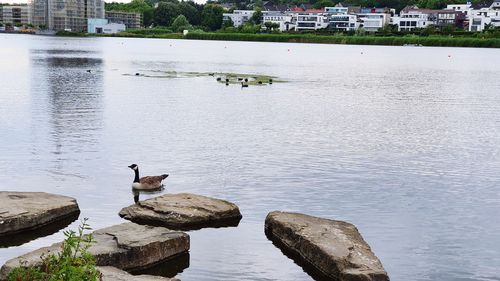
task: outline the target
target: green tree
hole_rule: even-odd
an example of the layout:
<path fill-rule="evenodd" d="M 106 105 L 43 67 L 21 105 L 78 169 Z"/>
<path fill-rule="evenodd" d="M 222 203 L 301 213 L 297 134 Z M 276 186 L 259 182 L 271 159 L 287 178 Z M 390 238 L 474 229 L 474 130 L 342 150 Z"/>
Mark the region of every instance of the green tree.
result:
<path fill-rule="evenodd" d="M 178 6 L 180 11 L 180 14 L 185 16 L 190 23 L 194 25 L 200 25 L 201 21 L 201 14 L 193 4 L 195 3 L 191 1 L 187 2 L 182 1 Z"/>
<path fill-rule="evenodd" d="M 170 26 L 175 18 L 180 14 L 179 10 L 178 5 L 171 2 L 160 2 L 157 7 L 154 11 L 153 20 L 154 24 L 158 26 Z"/>
<path fill-rule="evenodd" d="M 260 8 L 257 8 L 250 19 L 250 22 L 257 25 L 262 23 L 262 16 L 263 16 L 262 12 Z"/>
<path fill-rule="evenodd" d="M 202 18 L 201 25 L 212 31 L 220 29 L 222 25 L 223 11 L 222 7 L 212 4 L 208 4 L 204 6 L 201 16 Z"/>
<path fill-rule="evenodd" d="M 321 0 L 319 1 L 318 1 L 312 6 L 316 9 L 323 9 L 325 7 L 331 7 L 335 5 L 335 3 L 333 1 L 329 0 Z"/>
<path fill-rule="evenodd" d="M 264 25 L 265 26 L 267 31 L 271 31 L 277 29 L 279 29 L 280 25 L 281 24 L 270 22 L 265 22 Z"/>
<path fill-rule="evenodd" d="M 225 28 L 234 27 L 234 23 L 231 18 L 227 18 L 227 19 L 223 21 L 223 27 Z"/>
<path fill-rule="evenodd" d="M 184 15 L 179 15 L 173 22 L 171 27 L 174 32 L 180 32 L 186 29 L 191 29 L 192 27 L 187 19 Z"/>
<path fill-rule="evenodd" d="M 105 3 L 105 7 L 106 11 L 113 11 L 134 12 L 141 13 L 143 16 L 143 26 L 150 26 L 153 22 L 153 16 L 154 8 L 144 0 L 133 0 L 129 3 L 119 3 L 115 2 L 109 3 Z"/>

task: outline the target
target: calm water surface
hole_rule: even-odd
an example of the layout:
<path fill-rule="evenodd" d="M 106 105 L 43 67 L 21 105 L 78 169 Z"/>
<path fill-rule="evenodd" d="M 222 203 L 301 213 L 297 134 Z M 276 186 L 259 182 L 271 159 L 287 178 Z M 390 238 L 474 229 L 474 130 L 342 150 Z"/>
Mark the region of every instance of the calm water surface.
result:
<path fill-rule="evenodd" d="M 144 175 L 167 173 L 166 192 L 192 192 L 230 200 L 239 205 L 244 216 L 238 228 L 207 229 L 190 232 L 192 242 L 188 267 L 176 276 L 184 280 L 310 280 L 309 276 L 268 241 L 263 232 L 264 217 L 274 209 L 296 211 L 355 223 L 394 280 L 500 280 L 500 49 L 356 46 L 106 38 L 61 38 L 0 34 L 0 190 L 46 191 L 75 197 L 94 229 L 123 222 L 116 213 L 133 202 L 130 185 L 134 175 L 127 165 L 138 162 Z M 289 82 L 244 89 L 217 83 L 214 77 L 162 78 L 135 76 L 136 72 L 157 76 L 159 71 L 196 72 L 229 72 L 273 75 Z M 63 239 L 60 232 L 16 247 L 0 248 L 0 264 L 15 256 Z"/>

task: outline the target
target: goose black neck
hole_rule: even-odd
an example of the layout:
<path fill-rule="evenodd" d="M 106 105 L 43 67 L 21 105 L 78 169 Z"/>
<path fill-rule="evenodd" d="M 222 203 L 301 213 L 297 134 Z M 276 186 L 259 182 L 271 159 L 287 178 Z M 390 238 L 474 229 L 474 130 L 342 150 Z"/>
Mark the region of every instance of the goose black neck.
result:
<path fill-rule="evenodd" d="M 140 182 L 139 179 L 139 170 L 138 168 L 134 170 L 135 174 L 134 182 L 138 183 Z"/>

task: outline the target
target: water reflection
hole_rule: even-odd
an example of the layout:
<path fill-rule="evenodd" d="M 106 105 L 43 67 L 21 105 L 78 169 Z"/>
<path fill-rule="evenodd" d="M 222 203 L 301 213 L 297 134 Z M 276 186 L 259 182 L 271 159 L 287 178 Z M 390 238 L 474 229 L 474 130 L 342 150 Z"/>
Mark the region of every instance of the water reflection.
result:
<path fill-rule="evenodd" d="M 151 195 L 161 194 L 164 190 L 165 189 L 163 186 L 155 190 L 141 190 L 133 189 L 132 187 L 132 192 L 134 200 L 134 203 L 138 203 L 140 199 L 140 194 Z"/>
<path fill-rule="evenodd" d="M 104 127 L 102 121 L 103 59 L 95 56 L 96 52 L 53 49 L 31 51 L 32 73 L 32 91 L 33 109 L 35 117 L 48 120 L 47 128 L 33 127 L 34 135 L 43 135 L 48 132 L 48 138 L 52 145 L 48 152 L 52 157 L 52 167 L 47 167 L 46 171 L 58 177 L 63 176 L 72 176 L 82 178 L 84 173 L 78 171 L 82 165 L 80 156 L 84 153 L 94 153 L 98 150 L 100 130 Z M 33 149 L 34 154 L 45 153 L 47 147 Z M 70 167 L 70 171 L 64 168 Z M 48 113 L 44 112 L 48 109 Z"/>
<path fill-rule="evenodd" d="M 189 251 L 178 255 L 172 258 L 158 264 L 150 268 L 142 270 L 137 271 L 133 271 L 132 274 L 136 275 L 140 275 L 145 274 L 150 275 L 161 276 L 171 278 L 182 272 L 189 267 L 190 257 Z"/>
<path fill-rule="evenodd" d="M 299 266 L 316 281 L 328 281 L 333 280 L 329 276 L 317 269 L 313 264 L 309 262 L 305 259 L 297 252 L 292 250 L 286 245 L 277 238 L 274 238 L 266 229 L 265 232 L 266 237 L 271 241 L 273 245 L 277 247 L 284 255 L 292 260 Z"/>
<path fill-rule="evenodd" d="M 43 226 L 35 230 L 31 230 L 6 236 L 1 237 L 0 242 L 0 248 L 6 248 L 14 246 L 19 246 L 24 244 L 30 241 L 43 237 L 51 235 L 66 227 L 77 219 L 78 219 L 80 212 L 72 214 L 69 216 L 62 219 L 49 224 Z"/>

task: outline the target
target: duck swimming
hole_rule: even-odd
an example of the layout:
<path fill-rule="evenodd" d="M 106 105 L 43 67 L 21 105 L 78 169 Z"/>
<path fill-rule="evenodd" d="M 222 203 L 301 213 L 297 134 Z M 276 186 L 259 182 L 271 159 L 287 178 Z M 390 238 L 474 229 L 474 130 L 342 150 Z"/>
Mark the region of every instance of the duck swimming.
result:
<path fill-rule="evenodd" d="M 159 176 L 147 176 L 140 178 L 139 175 L 139 168 L 137 164 L 133 164 L 127 167 L 132 168 L 130 169 L 134 170 L 135 174 L 134 180 L 132 184 L 132 188 L 136 190 L 152 190 L 159 189 L 163 186 L 162 181 L 163 180 L 169 176 L 168 174 L 163 174 Z"/>

